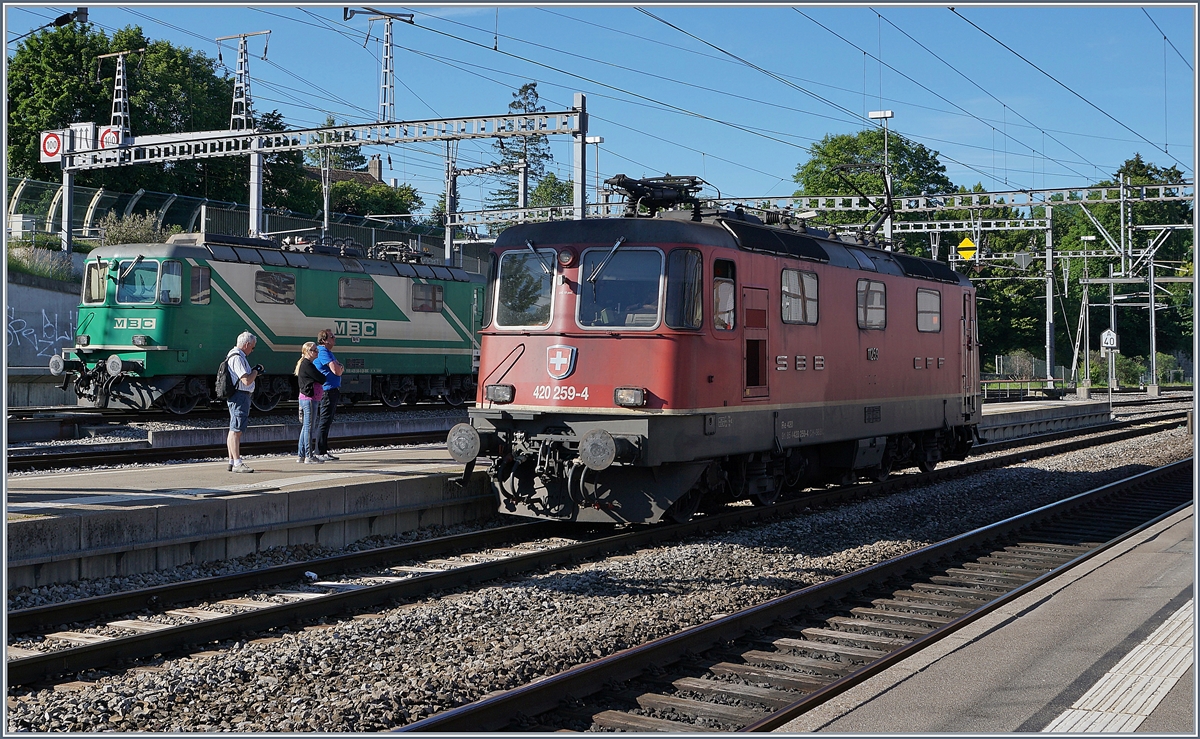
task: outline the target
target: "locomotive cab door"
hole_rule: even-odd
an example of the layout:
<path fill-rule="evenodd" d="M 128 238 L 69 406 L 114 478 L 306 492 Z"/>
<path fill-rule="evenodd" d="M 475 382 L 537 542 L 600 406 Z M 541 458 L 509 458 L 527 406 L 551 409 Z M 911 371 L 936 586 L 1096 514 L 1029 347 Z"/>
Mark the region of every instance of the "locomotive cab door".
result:
<path fill-rule="evenodd" d="M 962 412 L 965 420 L 978 413 L 979 359 L 977 351 L 975 309 L 973 297 L 970 293 L 964 293 L 960 335 L 961 376 L 962 380 Z"/>
<path fill-rule="evenodd" d="M 744 390 L 743 398 L 765 397 L 769 395 L 767 359 L 769 355 L 768 348 L 769 331 L 768 312 L 769 293 L 768 289 L 744 287 L 743 294 Z"/>

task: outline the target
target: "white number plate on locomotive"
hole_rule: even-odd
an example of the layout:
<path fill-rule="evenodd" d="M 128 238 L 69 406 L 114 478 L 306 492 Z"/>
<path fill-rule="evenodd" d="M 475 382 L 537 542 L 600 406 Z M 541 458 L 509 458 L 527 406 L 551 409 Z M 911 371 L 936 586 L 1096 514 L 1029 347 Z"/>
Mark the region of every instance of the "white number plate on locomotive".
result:
<path fill-rule="evenodd" d="M 568 401 L 581 400 L 588 401 L 589 394 L 588 387 L 584 387 L 579 389 L 573 386 L 557 386 L 542 385 L 534 387 L 533 398 L 541 400 L 564 400 Z"/>

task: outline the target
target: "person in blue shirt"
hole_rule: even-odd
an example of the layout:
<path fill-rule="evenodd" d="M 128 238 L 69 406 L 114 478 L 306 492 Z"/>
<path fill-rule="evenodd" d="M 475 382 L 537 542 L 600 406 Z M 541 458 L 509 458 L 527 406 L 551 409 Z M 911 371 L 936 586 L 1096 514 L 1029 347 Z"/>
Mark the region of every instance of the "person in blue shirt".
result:
<path fill-rule="evenodd" d="M 315 445 L 316 458 L 326 461 L 335 461 L 339 458 L 330 453 L 328 447 L 328 438 L 340 396 L 340 385 L 344 367 L 336 358 L 332 350 L 336 343 L 336 336 L 333 330 L 323 329 L 317 334 L 318 354 L 312 365 L 326 377 L 323 386 L 324 393 L 320 400 Z"/>

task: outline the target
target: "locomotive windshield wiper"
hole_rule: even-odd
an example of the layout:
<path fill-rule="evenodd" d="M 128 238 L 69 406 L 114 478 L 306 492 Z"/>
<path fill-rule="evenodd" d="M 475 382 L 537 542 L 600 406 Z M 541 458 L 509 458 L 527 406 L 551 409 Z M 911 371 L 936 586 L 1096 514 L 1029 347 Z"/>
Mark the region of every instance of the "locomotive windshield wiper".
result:
<path fill-rule="evenodd" d="M 593 285 L 593 292 L 595 289 L 595 285 L 596 281 L 619 247 L 627 240 L 625 236 L 619 237 L 609 253 L 596 269 L 587 277 L 587 281 Z"/>
<path fill-rule="evenodd" d="M 122 280 L 144 259 L 144 255 L 138 255 L 135 259 L 124 271 L 120 273 L 118 277 L 118 281 Z"/>
<path fill-rule="evenodd" d="M 534 247 L 532 241 L 527 239 L 525 242 L 526 247 L 530 250 L 537 259 L 543 270 L 548 275 L 552 275 L 552 271 L 545 263 L 542 256 Z"/>

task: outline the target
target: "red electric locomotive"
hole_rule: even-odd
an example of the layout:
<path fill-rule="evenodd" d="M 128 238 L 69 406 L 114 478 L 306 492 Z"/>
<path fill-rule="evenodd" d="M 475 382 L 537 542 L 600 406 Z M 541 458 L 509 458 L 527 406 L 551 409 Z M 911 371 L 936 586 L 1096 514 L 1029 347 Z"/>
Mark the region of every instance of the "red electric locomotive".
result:
<path fill-rule="evenodd" d="M 491 254 L 476 408 L 447 437 L 450 454 L 470 471 L 480 454 L 493 460 L 488 472 L 504 514 L 592 522 L 651 522 L 689 519 L 700 506 L 748 497 L 758 504 L 772 503 L 781 492 L 827 482 L 886 478 L 892 469 L 915 465 L 927 470 L 945 458 L 963 459 L 973 442 L 980 413 L 974 289 L 969 281 L 942 263 L 872 247 L 793 222 L 771 227 L 743 211 L 702 210 L 693 184 L 614 178 L 631 196 L 627 217 L 517 225 L 501 233 Z M 676 210 L 659 210 L 673 202 L 692 206 Z"/>

